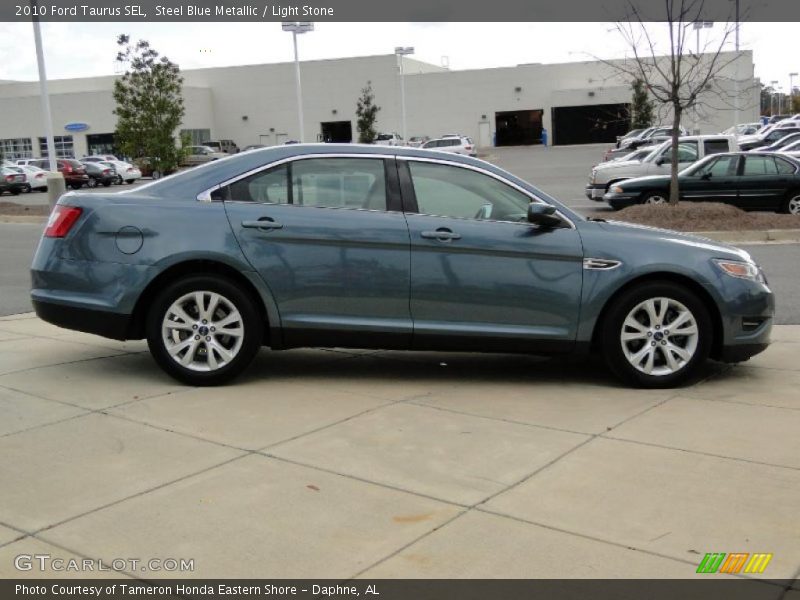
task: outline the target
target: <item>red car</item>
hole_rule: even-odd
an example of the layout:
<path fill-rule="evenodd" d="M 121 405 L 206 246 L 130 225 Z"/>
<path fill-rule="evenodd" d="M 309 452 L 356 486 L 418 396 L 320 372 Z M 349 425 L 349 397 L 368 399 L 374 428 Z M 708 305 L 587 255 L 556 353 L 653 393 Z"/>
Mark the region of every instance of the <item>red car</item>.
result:
<path fill-rule="evenodd" d="M 79 189 L 84 185 L 88 183 L 89 179 L 85 166 L 75 159 L 57 159 L 57 169 L 64 177 L 66 185 L 74 189 Z M 40 159 L 31 163 L 45 170 L 49 170 L 49 159 Z"/>

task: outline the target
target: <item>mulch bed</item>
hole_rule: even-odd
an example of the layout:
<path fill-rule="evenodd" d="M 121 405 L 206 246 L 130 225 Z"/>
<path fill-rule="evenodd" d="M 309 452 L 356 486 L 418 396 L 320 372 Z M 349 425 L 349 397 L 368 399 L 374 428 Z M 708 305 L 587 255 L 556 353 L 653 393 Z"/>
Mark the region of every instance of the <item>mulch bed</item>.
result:
<path fill-rule="evenodd" d="M 25 215 L 26 216 L 48 216 L 50 213 L 50 207 L 46 205 L 24 206 L 13 202 L 0 201 L 0 215 L 13 216 Z"/>
<path fill-rule="evenodd" d="M 766 212 L 747 212 L 732 206 L 720 203 L 703 203 L 681 202 L 676 206 L 664 205 L 637 205 L 626 208 L 614 214 L 613 220 L 623 221 L 679 231 L 734 231 L 780 229 L 800 229 L 800 215 L 779 214 Z"/>

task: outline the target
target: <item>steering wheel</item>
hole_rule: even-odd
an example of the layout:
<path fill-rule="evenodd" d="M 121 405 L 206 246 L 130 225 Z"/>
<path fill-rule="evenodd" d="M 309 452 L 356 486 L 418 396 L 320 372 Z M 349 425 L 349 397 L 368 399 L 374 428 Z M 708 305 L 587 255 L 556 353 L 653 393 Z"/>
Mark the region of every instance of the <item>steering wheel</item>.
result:
<path fill-rule="evenodd" d="M 474 218 L 478 220 L 482 220 L 489 219 L 491 216 L 493 208 L 493 204 L 487 202 L 487 203 L 483 204 L 476 214 Z"/>

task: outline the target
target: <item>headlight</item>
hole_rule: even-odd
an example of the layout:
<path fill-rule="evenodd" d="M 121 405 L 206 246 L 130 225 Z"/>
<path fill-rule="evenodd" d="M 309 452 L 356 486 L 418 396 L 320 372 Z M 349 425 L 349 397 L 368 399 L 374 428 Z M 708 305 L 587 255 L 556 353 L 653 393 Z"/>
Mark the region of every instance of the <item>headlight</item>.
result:
<path fill-rule="evenodd" d="M 763 273 L 759 267 L 753 263 L 749 263 L 736 261 L 730 261 L 715 259 L 713 261 L 724 273 L 733 277 L 752 280 L 766 285 L 766 280 Z"/>
<path fill-rule="evenodd" d="M 590 183 L 592 184 L 596 183 L 596 177 L 597 173 L 596 169 L 592 169 L 591 174 L 591 178 Z"/>
<path fill-rule="evenodd" d="M 610 191 L 614 193 L 623 193 L 624 189 L 620 186 L 614 186 L 610 188 Z"/>

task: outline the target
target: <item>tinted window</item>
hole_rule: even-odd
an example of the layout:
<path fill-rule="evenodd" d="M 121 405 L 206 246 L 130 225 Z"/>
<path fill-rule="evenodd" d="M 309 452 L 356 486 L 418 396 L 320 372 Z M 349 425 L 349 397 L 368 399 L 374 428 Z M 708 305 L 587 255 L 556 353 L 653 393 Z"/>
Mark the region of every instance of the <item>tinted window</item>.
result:
<path fill-rule="evenodd" d="M 712 160 L 708 162 L 694 173 L 695 176 L 701 176 L 707 174 L 711 174 L 712 177 L 722 177 L 735 175 L 738 162 L 738 156 L 724 156 Z"/>
<path fill-rule="evenodd" d="M 342 158 L 322 158 L 293 161 L 291 169 L 292 185 L 292 202 L 297 205 L 323 207 L 359 208 L 377 210 L 387 210 L 384 162 L 380 159 Z"/>
<path fill-rule="evenodd" d="M 777 175 L 777 170 L 774 159 L 768 156 L 746 156 L 743 175 L 750 176 Z"/>
<path fill-rule="evenodd" d="M 730 150 L 728 146 L 728 140 L 704 140 L 704 146 L 705 154 L 707 155 L 726 152 Z"/>
<path fill-rule="evenodd" d="M 778 174 L 793 174 L 795 171 L 795 166 L 783 159 L 775 157 L 775 161 L 777 168 Z"/>
<path fill-rule="evenodd" d="M 289 202 L 288 195 L 288 168 L 285 164 L 271 169 L 265 170 L 239 180 L 212 193 L 212 199 L 219 200 L 253 202 L 273 204 L 284 204 Z"/>
<path fill-rule="evenodd" d="M 468 169 L 444 165 L 410 161 L 409 165 L 413 182 L 419 213 L 424 214 L 460 218 L 473 218 L 514 221 L 525 221 L 530 200 L 527 196 L 491 177 Z"/>

